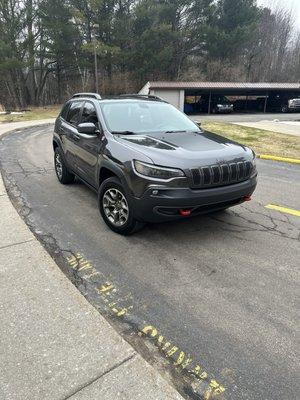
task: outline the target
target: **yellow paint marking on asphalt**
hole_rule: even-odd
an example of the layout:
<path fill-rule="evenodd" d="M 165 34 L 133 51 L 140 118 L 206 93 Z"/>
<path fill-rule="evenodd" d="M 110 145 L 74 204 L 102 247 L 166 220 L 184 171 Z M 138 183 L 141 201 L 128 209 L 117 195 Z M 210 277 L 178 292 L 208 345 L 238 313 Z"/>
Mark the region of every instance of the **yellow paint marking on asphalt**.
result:
<path fill-rule="evenodd" d="M 133 305 L 128 304 L 124 307 L 124 300 L 127 304 L 128 300 L 132 301 L 132 296 L 130 292 L 124 297 L 120 299 L 116 299 L 117 290 L 113 284 L 109 282 L 105 281 L 95 288 L 94 288 L 100 296 L 104 302 L 117 317 L 122 317 L 128 314 L 131 309 L 133 309 Z M 71 257 L 67 257 L 67 261 L 72 268 L 78 272 L 84 273 L 80 277 L 85 280 L 89 280 L 91 278 L 95 276 L 104 278 L 103 275 L 98 272 L 91 262 L 85 259 L 80 253 L 77 253 Z"/>
<path fill-rule="evenodd" d="M 175 346 L 162 335 L 158 333 L 157 329 L 154 326 L 146 325 L 139 333 L 140 336 L 145 335 L 155 340 L 156 346 L 160 347 L 163 352 L 167 358 L 173 358 L 173 365 L 185 370 L 202 381 L 206 381 L 207 385 L 202 394 L 205 399 L 210 399 L 212 395 L 220 394 L 224 392 L 225 388 L 216 381 L 217 380 L 212 379 L 209 381 L 207 372 L 202 370 L 201 366 L 198 364 L 194 364 L 194 368 L 188 369 L 187 367 L 193 363 L 193 359 L 188 356 L 176 346 Z M 173 356 L 178 352 L 179 350 L 179 355 Z"/>
<path fill-rule="evenodd" d="M 217 394 L 221 394 L 225 392 L 225 388 L 224 387 L 220 385 L 219 387 L 214 390 L 214 393 Z"/>
<path fill-rule="evenodd" d="M 179 347 L 174 346 L 167 352 L 166 356 L 169 357 L 170 357 L 177 352 L 178 348 Z"/>
<path fill-rule="evenodd" d="M 156 328 L 155 328 L 152 326 L 145 326 L 141 332 L 140 331 L 141 335 L 143 334 L 148 335 L 149 333 L 149 336 L 153 337 L 153 338 L 157 336 L 158 332 L 157 332 Z"/>
<path fill-rule="evenodd" d="M 75 261 L 69 262 L 70 266 L 75 267 L 79 264 L 78 263 L 75 259 Z"/>
<path fill-rule="evenodd" d="M 289 163 L 300 164 L 300 159 L 297 159 L 285 157 L 275 156 L 263 154 L 261 154 L 257 156 L 259 157 L 257 158 L 263 159 L 277 161 L 285 162 Z"/>
<path fill-rule="evenodd" d="M 265 208 L 275 210 L 284 213 L 300 217 L 300 211 L 298 210 L 293 209 L 279 206 L 273 204 L 269 204 L 265 206 Z"/>
<path fill-rule="evenodd" d="M 133 308 L 131 305 L 130 307 L 121 309 L 115 308 L 117 307 L 112 308 L 112 311 L 119 317 L 126 315 L 128 312 L 128 310 Z"/>
<path fill-rule="evenodd" d="M 68 263 L 78 262 L 77 261 L 77 260 L 75 256 L 72 256 L 67 258 Z"/>
<path fill-rule="evenodd" d="M 84 265 L 80 263 L 80 269 L 79 267 L 78 272 L 83 270 L 92 269 L 92 267 L 90 263 L 85 263 Z"/>
<path fill-rule="evenodd" d="M 204 371 L 199 375 L 200 380 L 201 379 L 204 380 L 208 378 L 208 373 Z"/>
<path fill-rule="evenodd" d="M 162 348 L 162 351 L 165 351 L 170 347 L 171 343 L 167 341 Z"/>
<path fill-rule="evenodd" d="M 176 366 L 178 366 L 183 363 L 183 362 L 185 358 L 185 353 L 182 351 L 181 351 L 175 363 L 173 364 Z M 190 359 L 190 362 L 192 362 L 192 359 Z"/>
<path fill-rule="evenodd" d="M 70 266 L 75 269 L 78 265 L 80 265 L 83 260 L 84 262 L 82 255 L 80 253 L 76 253 L 75 256 L 67 257 L 67 260 Z"/>
<path fill-rule="evenodd" d="M 93 268 L 90 274 L 86 274 L 81 278 L 87 280 L 95 276 L 99 275 L 101 274 L 97 271 L 93 271 L 95 270 Z"/>
<path fill-rule="evenodd" d="M 157 340 L 158 345 L 161 346 L 163 343 L 164 339 L 165 338 L 161 335 L 160 334 Z"/>
<path fill-rule="evenodd" d="M 195 378 L 200 379 L 204 385 L 201 390 L 201 394 L 205 400 L 209 400 L 216 397 L 214 395 L 222 394 L 226 389 L 213 379 L 209 380 L 208 375 L 191 357 L 176 346 L 170 341 L 162 335 L 158 333 L 158 331 L 154 326 L 146 325 L 137 334 L 140 336 L 146 336 L 154 340 L 156 346 L 160 348 L 166 358 L 170 359 L 175 367 L 184 370 Z M 79 253 L 76 253 L 75 256 L 68 257 L 67 260 L 71 268 L 78 272 L 82 271 L 84 272 L 80 276 L 81 279 L 88 279 L 94 275 L 103 277 L 94 289 L 114 315 L 118 317 L 122 317 L 128 314 L 129 310 L 133 309 L 133 305 L 124 305 L 125 298 L 123 296 L 119 299 L 119 292 L 117 287 L 111 283 L 105 280 L 104 276 L 97 271 L 96 268 Z M 129 299 L 132 300 L 132 296 L 130 292 L 126 297 L 126 304 Z"/>
<path fill-rule="evenodd" d="M 111 283 L 106 283 L 106 284 L 99 287 L 98 290 L 98 291 L 102 293 L 106 293 L 110 291 L 114 288 L 114 285 L 110 284 Z"/>
<path fill-rule="evenodd" d="M 91 265 L 89 261 L 85 260 L 80 260 L 80 265 L 83 266 L 87 265 Z"/>
<path fill-rule="evenodd" d="M 193 360 L 191 357 L 187 357 L 184 361 L 181 366 L 184 370 L 185 369 L 193 362 Z M 186 355 L 182 352 L 184 356 Z M 174 364 L 177 365 L 177 362 Z"/>
<path fill-rule="evenodd" d="M 199 376 L 200 375 L 201 367 L 200 365 L 196 365 L 192 372 Z"/>

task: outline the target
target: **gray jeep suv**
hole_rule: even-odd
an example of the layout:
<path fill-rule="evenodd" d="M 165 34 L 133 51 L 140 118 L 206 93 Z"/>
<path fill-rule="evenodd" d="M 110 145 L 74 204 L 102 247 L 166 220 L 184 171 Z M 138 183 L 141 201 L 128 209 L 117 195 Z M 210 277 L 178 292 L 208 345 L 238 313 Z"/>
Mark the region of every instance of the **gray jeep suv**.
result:
<path fill-rule="evenodd" d="M 55 170 L 59 181 L 63 184 L 71 183 L 77 177 L 98 193 L 98 200 L 100 212 L 105 222 L 113 231 L 125 235 L 133 233 L 147 222 L 159 222 L 185 218 L 230 207 L 248 200 L 255 189 L 257 181 L 257 175 L 254 152 L 248 148 L 218 135 L 204 131 L 184 114 L 168 103 L 155 96 L 129 95 L 103 99 L 98 94 L 88 93 L 79 93 L 66 102 L 56 120 L 53 141 Z"/>

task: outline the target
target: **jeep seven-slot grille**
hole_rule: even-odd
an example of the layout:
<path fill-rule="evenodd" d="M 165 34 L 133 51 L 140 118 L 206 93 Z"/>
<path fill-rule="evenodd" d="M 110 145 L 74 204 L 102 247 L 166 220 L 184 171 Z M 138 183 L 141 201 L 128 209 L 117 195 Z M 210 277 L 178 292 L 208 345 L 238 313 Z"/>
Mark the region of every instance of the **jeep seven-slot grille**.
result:
<path fill-rule="evenodd" d="M 207 166 L 191 169 L 193 187 L 198 187 L 217 186 L 228 185 L 245 180 L 249 179 L 253 168 L 252 163 L 248 161 L 244 162 L 241 162 L 226 164 Z"/>

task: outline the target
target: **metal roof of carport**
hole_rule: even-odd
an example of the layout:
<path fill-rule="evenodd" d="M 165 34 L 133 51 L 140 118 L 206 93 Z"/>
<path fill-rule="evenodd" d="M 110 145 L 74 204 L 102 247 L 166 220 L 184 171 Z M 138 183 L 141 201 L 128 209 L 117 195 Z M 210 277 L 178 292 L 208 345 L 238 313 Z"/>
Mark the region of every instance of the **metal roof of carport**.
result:
<path fill-rule="evenodd" d="M 210 90 L 218 89 L 241 90 L 300 90 L 300 83 L 269 83 L 233 82 L 210 82 L 196 81 L 192 82 L 172 81 L 154 81 L 147 84 L 149 89 L 189 89 L 203 89 Z"/>

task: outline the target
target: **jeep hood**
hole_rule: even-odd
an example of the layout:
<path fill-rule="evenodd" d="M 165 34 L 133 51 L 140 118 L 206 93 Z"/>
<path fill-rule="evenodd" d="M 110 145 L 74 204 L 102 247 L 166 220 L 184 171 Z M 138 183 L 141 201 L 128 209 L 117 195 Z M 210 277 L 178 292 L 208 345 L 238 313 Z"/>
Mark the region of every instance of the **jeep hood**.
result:
<path fill-rule="evenodd" d="M 152 160 L 154 164 L 179 168 L 184 169 L 219 163 L 252 160 L 254 155 L 250 149 L 226 138 L 207 131 L 199 132 L 152 133 L 145 135 L 124 135 L 116 136 L 117 141 L 144 154 Z"/>

